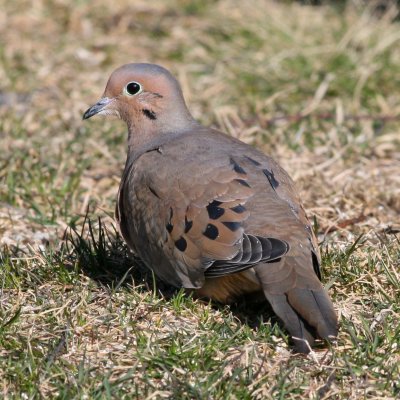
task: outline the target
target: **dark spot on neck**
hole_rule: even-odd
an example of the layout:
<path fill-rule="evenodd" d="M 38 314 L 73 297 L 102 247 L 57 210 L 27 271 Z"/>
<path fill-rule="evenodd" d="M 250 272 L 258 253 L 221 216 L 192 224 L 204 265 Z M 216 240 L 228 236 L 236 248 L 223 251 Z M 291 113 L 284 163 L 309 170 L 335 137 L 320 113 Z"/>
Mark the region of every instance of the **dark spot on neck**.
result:
<path fill-rule="evenodd" d="M 160 94 L 155 92 L 152 92 L 153 95 L 158 98 L 162 98 L 164 97 Z"/>
<path fill-rule="evenodd" d="M 147 109 L 142 109 L 142 113 L 149 119 L 152 120 L 156 120 L 157 118 L 156 113 L 154 111 Z"/>
<path fill-rule="evenodd" d="M 157 147 L 148 149 L 147 151 L 146 149 L 146 153 L 153 152 L 155 151 L 161 154 L 162 154 L 163 150 L 162 152 L 162 147 L 160 146 Z"/>

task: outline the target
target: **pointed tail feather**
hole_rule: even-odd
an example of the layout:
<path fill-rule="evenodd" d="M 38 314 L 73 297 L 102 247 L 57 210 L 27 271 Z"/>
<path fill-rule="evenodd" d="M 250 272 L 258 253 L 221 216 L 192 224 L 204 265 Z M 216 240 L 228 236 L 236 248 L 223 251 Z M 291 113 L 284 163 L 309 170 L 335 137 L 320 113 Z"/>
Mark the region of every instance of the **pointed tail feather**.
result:
<path fill-rule="evenodd" d="M 274 311 L 277 315 L 284 323 L 292 338 L 296 352 L 303 353 L 308 353 L 314 342 L 314 336 L 304 321 L 295 311 L 290 305 L 286 295 L 271 295 L 267 292 L 264 292 L 267 299 L 271 305 Z"/>
<path fill-rule="evenodd" d="M 310 350 L 315 338 L 319 337 L 326 340 L 331 340 L 337 336 L 338 329 L 337 322 L 337 317 L 330 299 L 327 293 L 312 270 L 306 286 L 303 278 L 298 280 L 294 267 L 289 274 L 283 274 L 281 283 L 278 277 L 286 270 L 291 269 L 291 265 L 287 265 L 282 269 L 277 266 L 271 267 L 274 264 L 259 264 L 255 269 L 263 289 L 265 295 L 278 317 L 283 321 L 286 328 L 292 337 L 297 352 L 308 353 Z"/>
<path fill-rule="evenodd" d="M 289 304 L 314 328 L 319 337 L 326 340 L 336 337 L 338 329 L 337 326 L 337 317 L 330 300 L 326 291 L 321 286 L 321 290 L 315 290 L 295 288 L 288 292 L 287 296 Z"/>

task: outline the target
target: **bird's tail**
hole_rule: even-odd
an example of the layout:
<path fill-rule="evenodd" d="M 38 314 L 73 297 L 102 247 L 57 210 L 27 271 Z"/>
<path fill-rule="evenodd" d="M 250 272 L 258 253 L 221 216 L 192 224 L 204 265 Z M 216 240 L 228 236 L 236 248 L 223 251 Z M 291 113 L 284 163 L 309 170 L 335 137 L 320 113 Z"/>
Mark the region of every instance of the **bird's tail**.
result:
<path fill-rule="evenodd" d="M 298 260 L 293 257 L 284 257 L 280 262 L 271 264 L 258 265 L 255 269 L 265 295 L 274 311 L 283 322 L 292 337 L 296 351 L 307 354 L 310 350 L 315 338 L 321 338 L 329 341 L 335 338 L 338 332 L 337 317 L 328 294 L 313 271 L 300 265 Z"/>

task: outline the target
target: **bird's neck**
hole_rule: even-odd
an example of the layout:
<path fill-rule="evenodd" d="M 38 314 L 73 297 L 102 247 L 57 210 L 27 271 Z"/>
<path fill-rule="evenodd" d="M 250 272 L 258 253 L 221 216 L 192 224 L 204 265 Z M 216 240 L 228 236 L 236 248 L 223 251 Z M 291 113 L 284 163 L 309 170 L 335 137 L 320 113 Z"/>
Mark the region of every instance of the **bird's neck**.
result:
<path fill-rule="evenodd" d="M 136 159 L 145 152 L 158 149 L 171 140 L 201 126 L 189 113 L 186 115 L 180 116 L 180 118 L 170 118 L 170 120 L 158 118 L 154 120 L 147 118 L 137 121 L 133 120 L 128 122 L 128 153 Z"/>

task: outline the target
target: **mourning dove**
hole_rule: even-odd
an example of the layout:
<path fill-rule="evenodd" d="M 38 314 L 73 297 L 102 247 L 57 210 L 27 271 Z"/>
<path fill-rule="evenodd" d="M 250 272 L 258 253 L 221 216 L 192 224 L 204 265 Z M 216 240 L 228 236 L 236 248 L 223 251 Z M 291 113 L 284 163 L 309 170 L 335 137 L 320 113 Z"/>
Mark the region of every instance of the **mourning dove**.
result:
<path fill-rule="evenodd" d="M 258 150 L 226 134 L 199 124 L 188 111 L 179 83 L 165 68 L 153 64 L 137 63 L 122 66 L 114 71 L 108 81 L 103 97 L 85 112 L 83 120 L 96 115 L 116 115 L 128 125 L 128 154 L 119 189 L 116 208 L 116 219 L 121 233 L 128 245 L 159 278 L 174 286 L 192 289 L 198 297 L 205 297 L 223 303 L 238 301 L 244 295 L 262 292 L 292 337 L 296 351 L 307 353 L 317 337 L 329 340 L 337 336 L 337 317 L 330 299 L 320 282 L 320 256 L 317 242 L 291 178 L 275 161 Z"/>

